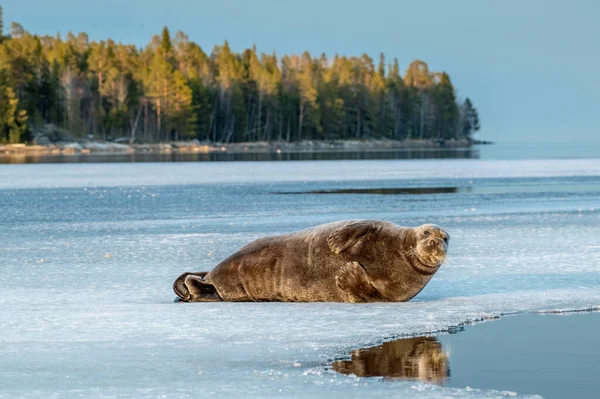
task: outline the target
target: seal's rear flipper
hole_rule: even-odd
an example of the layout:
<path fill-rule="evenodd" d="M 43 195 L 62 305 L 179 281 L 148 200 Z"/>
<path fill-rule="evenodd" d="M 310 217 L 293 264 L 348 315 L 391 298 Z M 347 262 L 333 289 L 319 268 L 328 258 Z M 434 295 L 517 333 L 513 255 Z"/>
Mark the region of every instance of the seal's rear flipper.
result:
<path fill-rule="evenodd" d="M 202 282 L 202 278 L 206 276 L 207 272 L 193 273 L 184 273 L 176 279 L 173 285 L 174 291 L 181 300 L 187 302 L 209 302 L 222 301 L 214 286 L 210 284 Z"/>
<path fill-rule="evenodd" d="M 191 296 L 191 301 L 198 302 L 215 302 L 222 301 L 221 297 L 218 294 L 216 289 L 214 285 L 203 282 L 199 276 L 193 275 L 188 275 L 185 279 L 185 284 L 188 289 Z"/>
<path fill-rule="evenodd" d="M 177 296 L 183 301 L 191 301 L 191 295 L 188 289 L 185 284 L 185 278 L 189 275 L 195 275 L 201 278 L 205 276 L 207 272 L 194 273 L 186 272 L 179 276 L 175 281 L 173 285 L 173 289 Z"/>

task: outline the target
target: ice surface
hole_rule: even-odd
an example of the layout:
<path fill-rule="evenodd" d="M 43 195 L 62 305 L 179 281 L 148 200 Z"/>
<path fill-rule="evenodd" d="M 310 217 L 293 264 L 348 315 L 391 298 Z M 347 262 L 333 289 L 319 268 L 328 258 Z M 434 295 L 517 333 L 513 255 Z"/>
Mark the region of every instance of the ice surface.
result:
<path fill-rule="evenodd" d="M 567 176 L 600 176 L 600 162 L 596 159 L 528 160 L 493 160 L 445 159 L 441 160 L 369 160 L 258 162 L 224 162 L 168 163 L 54 164 L 3 165 L 0 169 L 0 188 L 113 187 L 127 186 L 172 185 L 216 183 L 296 182 L 313 181 L 343 181 L 415 179 L 437 178 L 442 179 L 469 178 L 550 177 Z"/>
<path fill-rule="evenodd" d="M 331 360 L 346 356 L 348 351 L 397 336 L 440 331 L 463 322 L 514 312 L 597 307 L 600 300 L 600 160 L 495 162 L 473 160 L 440 162 L 418 161 L 290 162 L 280 163 L 41 165 L 0 166 L 0 294 L 0 397 L 419 397 L 511 397 L 515 393 L 468 389 L 454 389 L 408 382 L 390 382 L 335 374 L 326 368 Z M 451 234 L 449 262 L 413 302 L 393 304 L 328 304 L 239 303 L 173 304 L 172 282 L 181 272 L 206 270 L 250 240 L 344 218 L 383 218 L 405 225 L 433 222 L 444 226 Z M 473 192 L 423 195 L 312 195 L 276 193 L 341 188 L 416 187 L 474 187 Z"/>

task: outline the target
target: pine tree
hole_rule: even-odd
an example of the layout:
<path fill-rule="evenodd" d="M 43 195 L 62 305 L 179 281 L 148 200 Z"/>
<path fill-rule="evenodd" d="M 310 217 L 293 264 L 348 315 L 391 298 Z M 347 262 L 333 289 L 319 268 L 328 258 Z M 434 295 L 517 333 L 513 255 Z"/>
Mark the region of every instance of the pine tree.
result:
<path fill-rule="evenodd" d="M 193 94 L 184 77 L 179 71 L 175 71 L 173 75 L 173 80 L 172 85 L 173 89 L 172 94 L 172 99 L 169 103 L 170 108 L 168 124 L 170 139 L 178 140 L 183 138 L 190 139 L 195 136 L 196 115 L 193 108 Z"/>
<path fill-rule="evenodd" d="M 189 85 L 192 95 L 192 109 L 195 114 L 195 129 L 197 138 L 203 140 L 209 140 L 210 117 L 212 110 L 210 93 L 208 89 L 198 77 L 190 81 Z"/>
<path fill-rule="evenodd" d="M 155 53 L 147 77 L 145 85 L 145 93 L 147 97 L 153 100 L 156 117 L 156 140 L 159 141 L 167 137 L 169 133 L 168 128 L 170 124 L 170 117 L 169 113 L 172 109 L 170 102 L 172 99 L 172 89 L 174 69 L 171 64 L 167 62 L 164 56 L 163 48 L 161 46 Z"/>
<path fill-rule="evenodd" d="M 169 53 L 172 49 L 172 43 L 170 38 L 170 34 L 168 28 L 164 25 L 161 35 L 161 46 L 164 55 L 168 55 Z"/>
<path fill-rule="evenodd" d="M 444 139 L 449 139 L 454 135 L 458 114 L 458 108 L 456 104 L 455 91 L 448 74 L 444 72 L 440 76 L 439 81 L 435 88 L 435 104 L 437 108 L 436 133 L 439 138 Z"/>
<path fill-rule="evenodd" d="M 301 59 L 298 62 L 299 71 L 298 72 L 299 101 L 298 108 L 298 139 L 304 137 L 304 129 L 307 128 L 311 133 L 307 134 L 309 138 L 313 139 L 316 133 L 321 133 L 319 106 L 317 100 L 317 94 L 315 78 L 313 70 L 312 60 L 308 52 L 304 52 Z"/>
<path fill-rule="evenodd" d="M 462 111 L 464 116 L 463 135 L 468 138 L 470 138 L 472 134 L 480 129 L 478 112 L 477 111 L 469 98 L 466 98 L 463 104 Z"/>
<path fill-rule="evenodd" d="M 11 143 L 19 143 L 27 128 L 27 113 L 24 109 L 19 109 L 19 101 L 12 88 L 8 86 L 7 77 L 5 73 L 0 70 L 0 142 Z"/>

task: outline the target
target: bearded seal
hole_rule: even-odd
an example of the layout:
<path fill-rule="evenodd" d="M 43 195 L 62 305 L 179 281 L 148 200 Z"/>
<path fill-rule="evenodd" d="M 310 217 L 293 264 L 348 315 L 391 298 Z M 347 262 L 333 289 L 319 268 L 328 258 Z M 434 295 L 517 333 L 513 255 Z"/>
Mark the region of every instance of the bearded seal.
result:
<path fill-rule="evenodd" d="M 320 302 L 399 302 L 408 301 L 419 293 L 437 271 L 445 259 L 448 248 L 449 234 L 438 225 L 428 224 L 413 228 L 403 227 L 390 222 L 373 220 L 349 220 L 320 225 L 297 232 L 255 240 L 221 262 L 211 272 L 184 273 L 174 281 L 173 289 L 182 302 L 245 301 Z"/>

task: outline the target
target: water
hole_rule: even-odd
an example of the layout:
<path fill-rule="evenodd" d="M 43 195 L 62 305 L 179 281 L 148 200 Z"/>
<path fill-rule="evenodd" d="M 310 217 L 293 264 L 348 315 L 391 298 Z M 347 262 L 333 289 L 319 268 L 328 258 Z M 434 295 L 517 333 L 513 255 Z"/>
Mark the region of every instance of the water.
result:
<path fill-rule="evenodd" d="M 323 151 L 287 151 L 279 153 L 275 152 L 247 152 L 235 153 L 223 152 L 201 153 L 172 153 L 160 154 L 139 152 L 130 154 L 76 154 L 70 155 L 0 154 L 0 164 L 63 163 L 102 163 L 107 162 L 128 163 L 151 162 L 198 162 L 285 161 L 330 160 L 417 160 L 440 159 L 494 159 L 507 160 L 530 159 L 587 159 L 600 157 L 600 143 L 500 143 L 492 145 L 476 145 L 469 148 L 412 148 L 396 150 L 384 150 L 355 151 L 349 150 Z"/>
<path fill-rule="evenodd" d="M 367 377 L 383 377 L 386 381 L 409 380 L 423 381 L 449 387 L 482 386 L 487 388 L 504 389 L 532 394 L 542 394 L 544 398 L 597 398 L 600 385 L 596 377 L 599 351 L 596 332 L 600 322 L 600 312 L 555 315 L 529 315 L 505 318 L 496 322 L 467 327 L 458 334 L 442 334 L 437 337 L 427 336 L 404 338 L 386 342 L 376 346 L 352 351 L 348 358 L 333 362 L 332 368 L 339 373 Z"/>
<path fill-rule="evenodd" d="M 306 151 L 266 152 L 236 152 L 186 153 L 143 153 L 121 154 L 83 154 L 61 155 L 32 155 L 20 154 L 7 156 L 0 154 L 0 164 L 59 163 L 137 162 L 219 162 L 242 161 L 294 161 L 317 160 L 353 160 L 376 159 L 464 159 L 479 158 L 479 150 L 475 148 L 427 148 L 421 149 L 385 150 L 357 151 L 346 150 L 342 151 Z"/>
<path fill-rule="evenodd" d="M 578 142 L 574 141 L 558 142 L 504 143 L 499 143 L 492 145 L 476 146 L 475 149 L 478 150 L 479 158 L 484 159 L 504 159 L 508 160 L 529 159 L 549 159 L 600 158 L 600 141 L 596 141 L 589 142 Z"/>
<path fill-rule="evenodd" d="M 6 165 L 0 166 L 0 293 L 0 397 L 323 397 L 499 397 L 515 395 L 510 386 L 495 388 L 468 383 L 453 387 L 410 381 L 391 382 L 339 374 L 328 366 L 352 350 L 402 336 L 443 331 L 462 323 L 516 312 L 588 308 L 600 305 L 600 159 L 543 161 L 455 160 L 403 160 L 196 163 Z M 420 295 L 409 303 L 356 305 L 348 304 L 223 303 L 175 304 L 171 284 L 181 272 L 208 270 L 242 245 L 258 237 L 296 230 L 317 224 L 348 218 L 386 219 L 408 226 L 433 221 L 451 233 L 450 263 L 442 268 Z M 459 187 L 455 192 L 377 194 L 368 190 L 436 188 Z M 363 190 L 367 192 L 300 195 L 296 192 Z"/>

